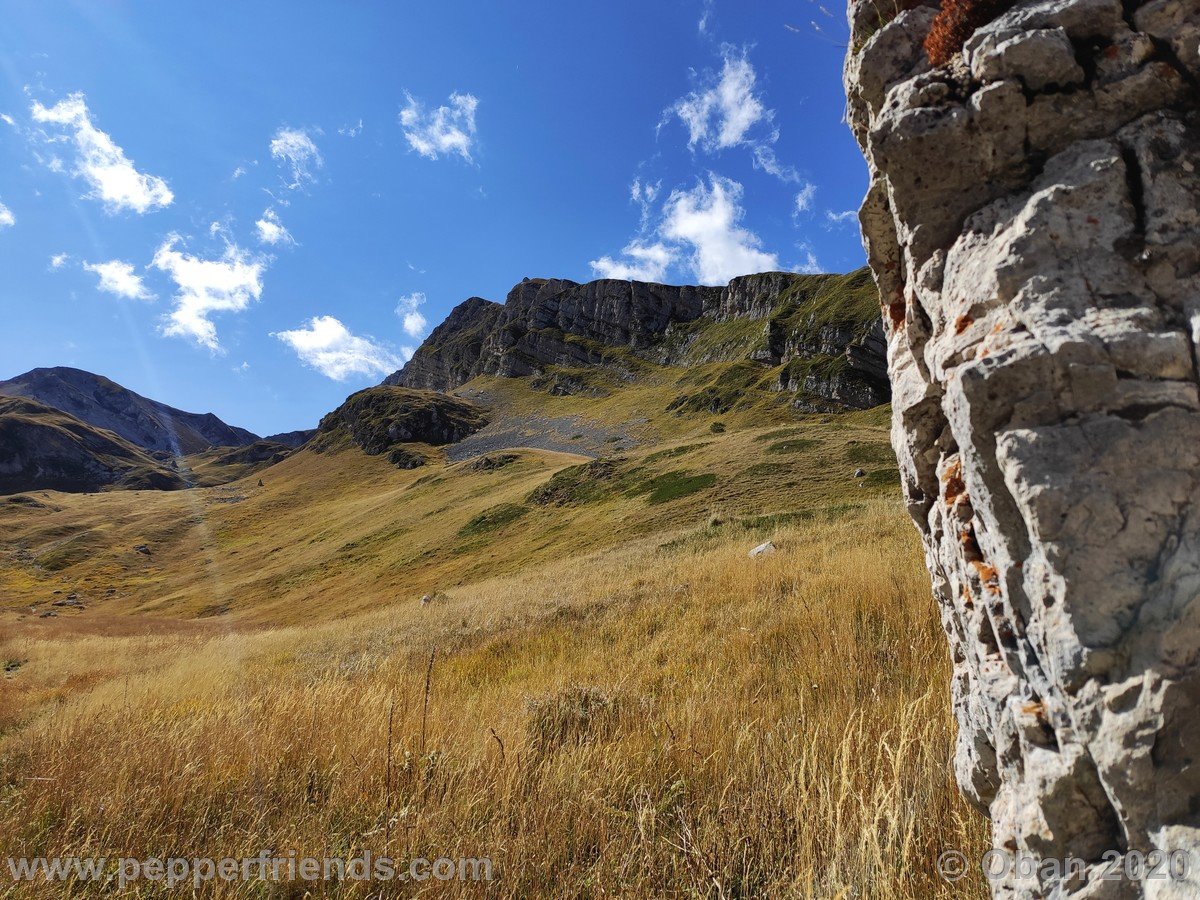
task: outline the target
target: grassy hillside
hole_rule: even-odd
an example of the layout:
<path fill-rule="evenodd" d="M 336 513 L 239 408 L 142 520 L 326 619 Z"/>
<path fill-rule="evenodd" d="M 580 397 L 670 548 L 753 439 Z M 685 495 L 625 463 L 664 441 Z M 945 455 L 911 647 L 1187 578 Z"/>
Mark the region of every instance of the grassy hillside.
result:
<path fill-rule="evenodd" d="M 451 460 L 451 448 L 424 448 L 428 464 L 408 471 L 350 445 L 302 450 L 240 482 L 177 493 L 42 494 L 0 501 L 0 843 L 16 854 L 253 856 L 265 846 L 312 855 L 491 856 L 499 880 L 490 886 L 432 883 L 412 895 L 521 897 L 820 897 L 923 898 L 983 896 L 980 883 L 943 884 L 932 867 L 940 849 L 984 850 L 984 823 L 960 801 L 948 765 L 954 729 L 946 700 L 949 666 L 916 540 L 899 505 L 883 410 L 839 416 L 802 416 L 750 391 L 728 415 L 668 407 L 692 373 L 675 372 L 595 398 L 551 396 L 522 380 L 477 380 L 463 394 L 489 403 L 485 458 Z M 549 421 L 576 450 L 497 448 L 498 441 L 542 435 Z M 262 885 L 216 885 L 216 897 L 267 897 Z M 330 897 L 368 897 L 367 884 L 327 885 Z M 770 539 L 778 551 L 752 560 L 748 549 Z M 305 896 L 298 884 L 278 896 Z"/>

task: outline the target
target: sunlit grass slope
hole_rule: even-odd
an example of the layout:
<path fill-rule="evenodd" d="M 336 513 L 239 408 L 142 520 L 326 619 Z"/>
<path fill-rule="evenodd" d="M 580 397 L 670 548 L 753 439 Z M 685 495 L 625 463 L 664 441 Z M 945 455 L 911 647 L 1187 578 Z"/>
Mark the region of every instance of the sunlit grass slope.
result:
<path fill-rule="evenodd" d="M 959 801 L 947 763 L 953 731 L 945 697 L 948 664 L 914 537 L 892 502 L 872 501 L 859 508 L 772 529 L 777 554 L 752 560 L 745 551 L 764 534 L 737 524 L 694 529 L 681 540 L 643 539 L 527 572 L 452 589 L 427 606 L 411 601 L 324 624 L 229 633 L 193 628 L 97 638 L 69 631 L 7 637 L 0 652 L 22 668 L 5 682 L 0 841 L 14 853 L 253 855 L 266 845 L 312 854 L 489 855 L 500 879 L 489 891 L 439 885 L 439 896 L 957 897 L 982 895 L 979 885 L 945 885 L 933 873 L 933 859 L 943 847 L 983 850 L 981 823 Z M 435 650 L 427 713 L 423 713 L 426 671 Z M 259 896 L 229 885 L 224 896 Z M 346 885 L 343 896 L 367 896 L 364 889 Z"/>
<path fill-rule="evenodd" d="M 234 484 L 177 493 L 34 494 L 0 508 L 0 844 L 16 855 L 253 856 L 265 847 L 315 856 L 490 856 L 499 880 L 488 887 L 437 883 L 388 889 L 382 896 L 943 898 L 984 895 L 980 883 L 939 881 L 933 863 L 941 849 L 984 850 L 983 822 L 959 800 L 950 769 L 949 667 L 917 541 L 899 505 L 884 412 L 805 417 L 750 391 L 725 413 L 667 412 L 684 374 L 666 374 L 592 398 L 550 396 L 516 380 L 475 382 L 501 417 L 545 416 L 622 430 L 634 445 L 598 457 L 531 449 L 498 451 L 487 466 L 424 448 L 429 464 L 407 472 L 352 448 L 304 451 Z M 271 894 L 259 885 L 215 884 L 219 897 L 305 896 L 301 885 Z M 94 885 L 11 889 L 12 897 L 99 894 Z M 368 884 L 324 885 L 327 896 L 374 897 Z M 777 551 L 751 560 L 749 549 L 770 539 Z M 72 596 L 86 608 L 52 605 Z"/>
<path fill-rule="evenodd" d="M 662 416 L 655 385 L 600 402 L 589 414 L 598 421 L 629 421 L 669 431 L 645 435 L 636 449 L 609 453 L 605 472 L 567 471 L 583 484 L 572 496 L 547 499 L 538 491 L 557 474 L 588 462 L 583 456 L 526 449 L 504 467 L 481 472 L 469 461 L 448 465 L 434 449 L 429 466 L 399 471 L 382 456 L 368 457 L 352 447 L 326 452 L 303 449 L 277 465 L 225 486 L 170 493 L 147 491 L 76 495 L 37 492 L 32 503 L 0 502 L 0 617 L 31 616 L 56 597 L 50 591 L 78 592 L 90 606 L 83 615 L 127 613 L 173 617 L 218 616 L 275 625 L 351 613 L 603 547 L 649 533 L 692 526 L 714 515 L 768 521 L 769 516 L 804 517 L 826 507 L 858 503 L 893 490 L 895 466 L 876 413 L 797 417 L 786 427 L 760 426 L 712 432 L 712 418 Z M 508 416 L 541 399 L 549 415 L 588 413 L 584 401 L 527 391 L 502 398 Z M 636 415 L 639 400 L 660 416 Z M 869 473 L 863 479 L 852 477 L 859 466 Z"/>

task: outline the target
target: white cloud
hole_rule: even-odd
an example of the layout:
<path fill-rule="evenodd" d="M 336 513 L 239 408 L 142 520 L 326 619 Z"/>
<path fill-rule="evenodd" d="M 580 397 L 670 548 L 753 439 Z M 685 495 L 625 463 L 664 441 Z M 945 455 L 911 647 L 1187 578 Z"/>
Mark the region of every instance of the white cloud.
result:
<path fill-rule="evenodd" d="M 169 274 L 176 284 L 175 307 L 168 315 L 162 331 L 165 335 L 189 338 L 213 351 L 220 350 L 215 328 L 211 318 L 214 313 L 243 311 L 261 296 L 264 264 L 233 244 L 227 244 L 224 254 L 218 259 L 201 259 L 176 249 L 181 239 L 177 234 L 171 234 L 155 253 L 152 266 Z"/>
<path fill-rule="evenodd" d="M 275 245 L 281 244 L 290 245 L 296 243 L 273 209 L 268 208 L 256 223 L 256 227 L 259 241 L 266 244 Z"/>
<path fill-rule="evenodd" d="M 779 257 L 762 249 L 761 238 L 740 224 L 745 214 L 742 207 L 743 187 L 738 182 L 710 173 L 707 184 L 700 183 L 690 190 L 674 190 L 664 203 L 653 239 L 639 238 L 632 241 L 623 249 L 619 258 L 604 256 L 589 263 L 599 277 L 653 281 L 663 281 L 671 267 L 678 265 L 703 284 L 723 285 L 736 276 L 781 269 Z"/>
<path fill-rule="evenodd" d="M 0 121 L 2 121 L 9 126 L 15 128 L 18 126 L 12 116 L 7 114 L 0 114 Z"/>
<path fill-rule="evenodd" d="M 97 263 L 83 262 L 83 269 L 97 275 L 99 280 L 98 286 L 99 290 L 126 299 L 150 301 L 156 299 L 155 295 L 145 287 L 141 277 L 135 273 L 133 264 L 118 260 L 112 260 L 107 262 Z M 53 257 L 51 261 L 52 266 L 58 268 Z"/>
<path fill-rule="evenodd" d="M 421 306 L 425 304 L 427 298 L 423 292 L 415 292 L 400 298 L 395 311 L 397 316 L 401 317 L 405 332 L 411 337 L 420 338 L 425 332 L 427 325 L 427 319 L 419 310 Z"/>
<path fill-rule="evenodd" d="M 698 24 L 698 30 L 700 34 L 708 34 L 714 11 L 714 0 L 703 0 L 702 11 Z"/>
<path fill-rule="evenodd" d="M 344 125 L 338 129 L 338 134 L 352 138 L 357 137 L 363 131 L 363 120 L 359 118 L 356 125 Z"/>
<path fill-rule="evenodd" d="M 472 162 L 471 150 L 476 136 L 475 112 L 478 104 L 477 98 L 470 94 L 451 93 L 448 106 L 441 106 L 431 112 L 426 112 L 420 102 L 406 93 L 407 103 L 400 113 L 400 123 L 409 145 L 422 156 L 431 159 L 436 159 L 441 155 L 459 154 L 467 162 Z"/>
<path fill-rule="evenodd" d="M 237 180 L 247 174 L 247 169 L 243 166 L 238 165 L 234 171 L 231 176 L 231 180 Z"/>
<path fill-rule="evenodd" d="M 270 151 L 273 158 L 287 170 L 288 189 L 296 189 L 316 180 L 313 170 L 323 167 L 324 161 L 315 143 L 305 130 L 282 127 L 277 130 L 270 143 Z"/>
<path fill-rule="evenodd" d="M 659 230 L 664 238 L 685 244 L 692 250 L 688 265 L 703 284 L 725 284 L 735 276 L 780 269 L 777 255 L 762 250 L 760 238 L 739 224 L 744 214 L 741 204 L 743 189 L 740 183 L 709 173 L 709 185 L 699 184 L 691 191 L 674 191 L 664 205 L 664 218 Z"/>
<path fill-rule="evenodd" d="M 825 214 L 827 222 L 827 227 L 836 227 L 853 224 L 857 219 L 858 214 L 856 210 L 849 210 L 841 212 L 836 212 L 827 210 Z"/>
<path fill-rule="evenodd" d="M 662 282 L 665 278 L 669 268 L 677 259 L 677 250 L 660 242 L 650 243 L 636 240 L 629 243 L 621 252 L 624 259 L 615 259 L 606 255 L 589 263 L 597 277 L 615 279 L 631 279 L 639 281 Z"/>
<path fill-rule="evenodd" d="M 36 122 L 49 125 L 58 125 L 70 130 L 77 154 L 74 174 L 87 182 L 93 190 L 87 196 L 101 201 L 109 212 L 132 210 L 140 214 L 171 205 L 174 197 L 167 184 L 162 178 L 138 172 L 133 163 L 109 135 L 94 126 L 83 94 L 75 92 L 49 109 L 35 101 L 32 107 L 32 116 Z M 61 162 L 54 158 L 47 164 L 52 170 L 62 170 Z"/>
<path fill-rule="evenodd" d="M 709 154 L 744 145 L 751 150 L 755 166 L 785 181 L 799 181 L 796 169 L 778 162 L 773 146 L 779 140 L 779 131 L 773 127 L 774 114 L 756 92 L 757 80 L 756 71 L 744 52 L 727 46 L 723 50 L 723 66 L 719 75 L 709 75 L 699 89 L 676 102 L 667 112 L 678 117 L 687 128 L 689 136 L 688 145 L 693 151 L 698 147 Z"/>
<path fill-rule="evenodd" d="M 318 316 L 310 319 L 303 328 L 272 334 L 293 348 L 304 364 L 337 381 L 343 381 L 354 375 L 385 375 L 395 371 L 411 356 L 411 350 L 403 348 L 399 355 L 370 338 L 353 335 L 338 319 L 331 316 Z"/>
<path fill-rule="evenodd" d="M 16 218 L 10 209 L 0 201 L 0 229 L 14 226 L 16 222 Z"/>
<path fill-rule="evenodd" d="M 59 253 L 50 257 L 50 268 L 56 270 L 61 269 L 69 260 L 69 254 L 65 253 Z"/>

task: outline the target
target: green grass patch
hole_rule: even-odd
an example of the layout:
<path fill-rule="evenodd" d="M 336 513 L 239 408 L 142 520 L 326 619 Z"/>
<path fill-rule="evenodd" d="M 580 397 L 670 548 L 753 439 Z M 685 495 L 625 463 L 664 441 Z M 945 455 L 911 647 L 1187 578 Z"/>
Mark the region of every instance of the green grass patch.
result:
<path fill-rule="evenodd" d="M 820 445 L 820 442 L 814 439 L 804 438 L 794 438 L 772 444 L 766 448 L 766 452 L 771 453 L 796 453 L 811 449 Z"/>
<path fill-rule="evenodd" d="M 529 508 L 520 504 L 507 503 L 492 507 L 475 516 L 464 526 L 458 531 L 459 537 L 468 537 L 499 529 L 517 520 L 529 512 Z"/>
<path fill-rule="evenodd" d="M 637 495 L 645 494 L 649 504 L 656 505 L 668 502 L 700 492 L 712 486 L 717 480 L 717 475 L 710 473 L 692 475 L 685 472 L 673 471 L 647 480 L 636 486 L 630 493 Z"/>
<path fill-rule="evenodd" d="M 540 506 L 558 506 L 582 504 L 602 499 L 612 494 L 611 482 L 618 473 L 618 459 L 597 459 L 584 464 L 566 468 L 558 472 L 528 495 L 527 501 Z"/>
<path fill-rule="evenodd" d="M 867 466 L 887 466 L 895 464 L 895 455 L 890 445 L 882 443 L 871 443 L 852 441 L 847 444 L 845 456 L 848 462 L 858 465 Z"/>
<path fill-rule="evenodd" d="M 685 455 L 703 447 L 708 446 L 709 442 L 703 442 L 670 448 L 652 453 L 645 457 L 643 461 L 647 465 L 661 460 L 675 458 Z"/>
<path fill-rule="evenodd" d="M 802 430 L 797 428 L 776 429 L 754 437 L 755 442 L 762 442 L 773 441 L 794 436 L 800 434 Z"/>

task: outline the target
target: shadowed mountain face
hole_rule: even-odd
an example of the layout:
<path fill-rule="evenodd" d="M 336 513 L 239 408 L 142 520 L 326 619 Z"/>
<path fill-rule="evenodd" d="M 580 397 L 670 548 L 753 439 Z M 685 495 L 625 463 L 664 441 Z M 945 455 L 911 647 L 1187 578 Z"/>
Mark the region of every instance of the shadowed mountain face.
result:
<path fill-rule="evenodd" d="M 676 286 L 604 279 L 584 284 L 558 279 L 527 279 L 512 289 L 503 305 L 476 297 L 463 302 L 430 335 L 405 366 L 383 383 L 448 392 L 481 375 L 549 377 L 569 392 L 572 369 L 603 368 L 633 373 L 643 362 L 676 367 L 748 360 L 766 370 L 777 367 L 776 390 L 795 394 L 798 407 L 867 408 L 888 401 L 885 351 L 876 290 L 866 269 L 846 275 L 802 275 L 774 272 L 736 278 L 726 287 Z"/>
<path fill-rule="evenodd" d="M 96 428 L 63 412 L 27 399 L 0 397 L 0 495 L 38 489 L 74 492 L 89 492 L 112 486 L 134 489 L 174 490 L 187 486 L 180 474 L 116 434 Z"/>
<path fill-rule="evenodd" d="M 0 395 L 28 399 L 64 412 L 89 425 L 112 432 L 135 446 L 149 451 L 185 455 L 221 446 L 245 446 L 257 440 L 257 436 L 246 430 L 228 425 L 214 415 L 185 412 L 144 397 L 101 376 L 73 368 L 58 367 L 35 369 L 7 381 L 0 381 Z"/>

